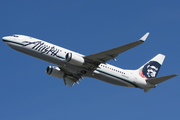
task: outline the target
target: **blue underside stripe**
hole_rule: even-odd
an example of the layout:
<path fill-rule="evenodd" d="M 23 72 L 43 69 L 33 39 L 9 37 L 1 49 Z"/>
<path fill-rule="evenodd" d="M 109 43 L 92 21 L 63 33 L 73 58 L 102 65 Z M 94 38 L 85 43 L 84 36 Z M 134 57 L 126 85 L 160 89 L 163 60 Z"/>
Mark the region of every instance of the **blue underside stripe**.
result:
<path fill-rule="evenodd" d="M 65 59 L 64 57 L 57 55 L 58 58 Z"/>
<path fill-rule="evenodd" d="M 4 42 L 8 42 L 17 44 L 21 45 L 25 45 L 26 44 L 14 41 L 7 40 L 3 39 Z"/>
<path fill-rule="evenodd" d="M 137 88 L 142 88 L 132 82 L 129 81 L 120 77 L 113 75 L 109 73 L 103 71 L 99 69 L 95 69 L 98 71 L 102 73 L 116 78 L 126 82 L 132 85 Z"/>

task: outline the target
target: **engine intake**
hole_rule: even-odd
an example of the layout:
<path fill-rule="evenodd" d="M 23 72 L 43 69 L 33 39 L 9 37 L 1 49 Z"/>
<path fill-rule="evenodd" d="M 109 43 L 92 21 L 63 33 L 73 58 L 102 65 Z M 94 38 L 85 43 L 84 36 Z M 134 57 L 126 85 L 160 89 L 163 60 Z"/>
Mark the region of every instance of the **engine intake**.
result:
<path fill-rule="evenodd" d="M 65 57 L 65 60 L 69 63 L 71 64 L 80 66 L 83 65 L 83 64 L 85 61 L 83 57 L 70 53 L 67 53 Z"/>
<path fill-rule="evenodd" d="M 63 71 L 58 67 L 52 66 L 48 66 L 46 70 L 46 73 L 49 75 L 54 76 L 52 77 L 63 78 L 64 76 L 64 71 Z"/>

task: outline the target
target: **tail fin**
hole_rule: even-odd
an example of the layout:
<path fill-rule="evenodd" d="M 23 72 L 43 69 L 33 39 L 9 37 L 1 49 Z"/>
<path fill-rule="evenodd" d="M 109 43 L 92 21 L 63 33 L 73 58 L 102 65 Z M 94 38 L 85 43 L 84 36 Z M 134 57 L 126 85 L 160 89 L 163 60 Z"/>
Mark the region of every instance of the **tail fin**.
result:
<path fill-rule="evenodd" d="M 165 58 L 165 55 L 159 54 L 157 55 L 141 67 L 137 70 L 139 70 L 139 75 L 143 78 L 149 79 L 150 78 L 155 78 L 157 75 L 163 62 Z"/>
<path fill-rule="evenodd" d="M 161 65 L 162 65 L 165 58 L 165 55 L 159 54 L 158 54 L 144 65 L 138 69 L 139 73 L 139 75 L 143 78 L 145 78 L 146 82 L 152 84 L 150 85 L 154 85 L 154 87 L 146 87 L 142 88 L 144 89 L 144 92 L 148 92 L 151 88 L 153 88 L 158 84 L 167 80 L 176 76 L 178 75 L 176 74 L 170 75 L 161 77 L 157 77 L 156 79 L 156 77 L 160 69 Z"/>

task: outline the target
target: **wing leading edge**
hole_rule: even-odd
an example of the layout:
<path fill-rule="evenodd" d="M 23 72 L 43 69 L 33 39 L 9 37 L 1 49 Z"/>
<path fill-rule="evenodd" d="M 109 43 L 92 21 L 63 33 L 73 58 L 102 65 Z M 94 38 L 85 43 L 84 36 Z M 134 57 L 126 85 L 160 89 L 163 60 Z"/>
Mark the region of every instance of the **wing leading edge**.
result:
<path fill-rule="evenodd" d="M 149 32 L 147 32 L 144 36 L 137 41 L 131 43 L 118 47 L 112 49 L 97 53 L 90 55 L 84 57 L 85 59 L 91 62 L 97 66 L 98 65 L 101 63 L 106 63 L 108 61 L 114 59 L 112 60 L 116 60 L 115 57 L 117 57 L 119 54 L 124 52 L 143 43 L 147 38 L 149 34 Z"/>

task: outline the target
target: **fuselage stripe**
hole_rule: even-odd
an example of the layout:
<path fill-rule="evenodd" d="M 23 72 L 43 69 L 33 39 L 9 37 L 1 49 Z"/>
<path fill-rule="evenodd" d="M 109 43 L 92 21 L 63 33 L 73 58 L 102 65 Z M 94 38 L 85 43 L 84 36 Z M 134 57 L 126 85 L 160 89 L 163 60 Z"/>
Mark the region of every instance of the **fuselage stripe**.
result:
<path fill-rule="evenodd" d="M 126 82 L 136 87 L 137 88 L 142 88 L 132 82 L 129 81 L 120 77 L 113 75 L 109 73 L 103 71 L 99 69 L 95 69 L 98 71 L 105 74 L 116 78 Z"/>
<path fill-rule="evenodd" d="M 8 42 L 18 44 L 20 45 L 24 45 L 25 44 L 14 41 L 11 41 L 3 39 L 4 42 Z"/>

